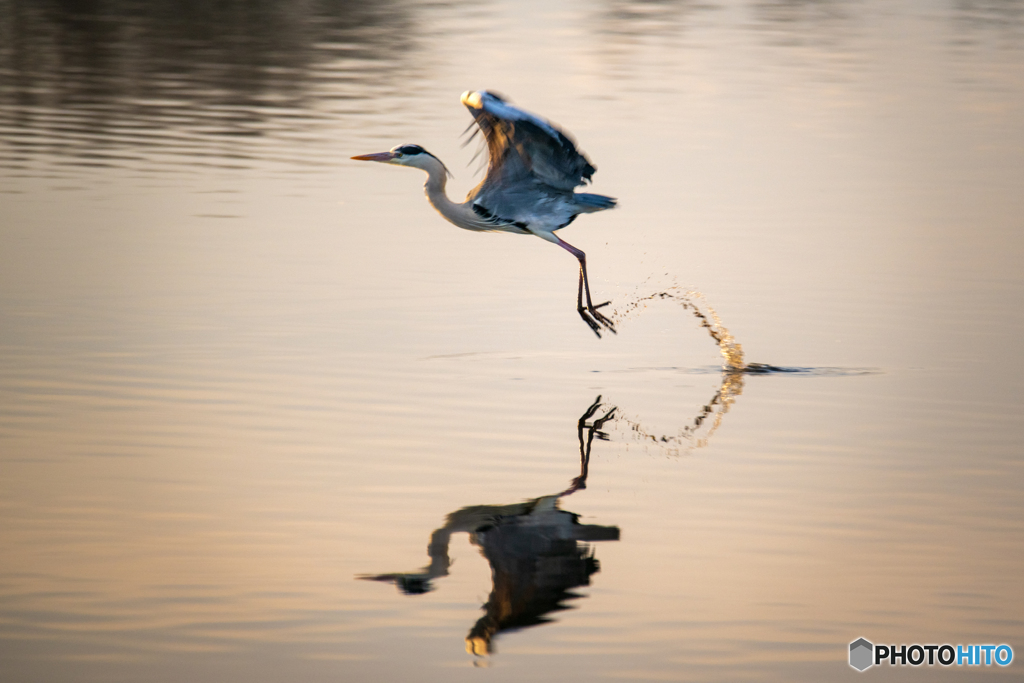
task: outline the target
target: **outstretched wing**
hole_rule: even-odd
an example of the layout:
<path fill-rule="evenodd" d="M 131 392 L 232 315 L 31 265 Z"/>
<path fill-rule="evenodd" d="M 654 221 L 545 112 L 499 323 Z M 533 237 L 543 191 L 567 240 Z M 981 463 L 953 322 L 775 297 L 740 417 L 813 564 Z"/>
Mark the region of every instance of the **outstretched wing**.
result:
<path fill-rule="evenodd" d="M 500 96 L 486 91 L 468 91 L 462 95 L 462 102 L 469 109 L 486 140 L 489 157 L 487 174 L 480 188 L 481 192 L 501 188 L 511 189 L 523 183 L 546 184 L 548 192 L 565 193 L 589 181 L 596 169 L 565 134 L 547 121 L 511 105 Z"/>

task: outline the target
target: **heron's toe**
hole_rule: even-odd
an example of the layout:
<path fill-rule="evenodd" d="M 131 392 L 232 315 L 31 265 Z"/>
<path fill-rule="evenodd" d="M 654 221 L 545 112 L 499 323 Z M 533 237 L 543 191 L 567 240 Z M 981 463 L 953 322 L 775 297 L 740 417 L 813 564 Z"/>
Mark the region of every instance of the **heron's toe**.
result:
<path fill-rule="evenodd" d="M 596 306 L 589 311 L 595 320 L 614 334 L 617 334 L 613 321 L 602 314 L 596 309 L 606 304 L 601 304 L 600 306 Z"/>
<path fill-rule="evenodd" d="M 591 316 L 586 309 L 580 308 L 578 311 L 579 315 L 595 334 L 599 338 L 601 338 L 601 325 L 593 318 Z"/>

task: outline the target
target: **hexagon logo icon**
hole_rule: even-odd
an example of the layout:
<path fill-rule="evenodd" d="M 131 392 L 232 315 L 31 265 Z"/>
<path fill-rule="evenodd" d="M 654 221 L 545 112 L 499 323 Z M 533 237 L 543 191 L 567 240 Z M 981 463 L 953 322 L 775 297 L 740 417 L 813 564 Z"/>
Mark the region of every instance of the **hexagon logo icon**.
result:
<path fill-rule="evenodd" d="M 850 643 L 849 648 L 849 665 L 855 669 L 862 672 L 873 665 L 873 644 L 862 637 Z"/>

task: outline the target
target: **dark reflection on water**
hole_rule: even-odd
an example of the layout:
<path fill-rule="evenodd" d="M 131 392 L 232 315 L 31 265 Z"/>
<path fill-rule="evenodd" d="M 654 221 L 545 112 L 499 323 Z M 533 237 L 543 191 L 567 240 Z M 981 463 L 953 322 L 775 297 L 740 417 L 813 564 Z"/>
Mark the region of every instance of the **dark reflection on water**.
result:
<path fill-rule="evenodd" d="M 864 14 L 862 4 L 833 0 L 763 0 L 752 5 L 752 14 L 755 25 L 770 43 L 781 46 L 818 46 L 833 50 L 845 51 L 854 40 L 861 21 L 868 19 Z"/>
<path fill-rule="evenodd" d="M 595 28 L 599 33 L 611 38 L 637 38 L 674 32 L 684 28 L 695 12 L 713 9 L 713 5 L 697 0 L 613 0 L 595 5 L 596 19 Z"/>
<path fill-rule="evenodd" d="M 608 0 L 593 4 L 586 24 L 594 34 L 595 53 L 606 65 L 606 76 L 632 78 L 639 68 L 677 72 L 686 65 L 675 61 L 675 52 L 688 41 L 700 42 L 702 30 L 710 26 L 739 26 L 757 36 L 759 42 L 790 55 L 802 55 L 803 66 L 830 81 L 850 79 L 849 66 L 862 75 L 879 49 L 879 26 L 890 24 L 909 9 L 904 6 L 858 0 L 852 3 L 839 0 L 753 0 L 743 3 L 724 3 L 711 0 Z M 909 10 L 934 21 L 933 27 L 950 31 L 951 43 L 964 48 L 994 47 L 998 49 L 1019 49 L 1024 46 L 1024 0 L 957 0 L 951 7 L 922 4 Z M 655 49 L 641 57 L 644 45 Z M 672 79 L 659 87 L 673 88 Z"/>
<path fill-rule="evenodd" d="M 423 16 L 448 3 L 419 4 L 402 0 L 312 0 L 303 3 L 260 0 L 212 2 L 157 0 L 0 0 L 0 166 L 26 172 L 36 156 L 49 155 L 74 166 L 120 166 L 151 157 L 154 150 L 172 155 L 167 161 L 176 164 L 239 166 L 256 157 L 318 163 L 318 143 L 328 138 L 324 125 L 354 125 L 358 115 L 380 115 L 381 105 L 396 107 L 395 97 L 426 74 L 418 57 L 438 37 L 421 29 Z M 833 0 L 760 0 L 735 6 L 697 0 L 613 0 L 591 6 L 588 21 L 609 77 L 632 73 L 638 42 L 653 39 L 667 46 L 699 22 L 738 20 L 774 44 L 823 46 L 845 57 L 857 51 L 876 10 L 868 3 L 846 3 Z M 1024 41 L 1024 3 L 1018 1 L 960 0 L 951 7 L 949 24 L 959 45 L 993 44 L 1019 47 Z M 302 143 L 267 147 L 256 142 L 270 138 Z"/>
<path fill-rule="evenodd" d="M 965 27 L 994 29 L 1010 33 L 1019 32 L 1024 25 L 1024 0 L 958 0 L 952 7 L 954 21 Z"/>
<path fill-rule="evenodd" d="M 599 565 L 589 542 L 619 540 L 619 527 L 579 524 L 579 515 L 558 508 L 562 498 L 586 487 L 593 438 L 608 440 L 601 427 L 613 418 L 617 408 L 604 406 L 599 395 L 577 422 L 581 471 L 566 490 L 514 504 L 469 506 L 449 514 L 444 526 L 433 532 L 428 548 L 431 563 L 419 571 L 360 577 L 370 580 L 394 583 L 407 595 L 417 595 L 433 590 L 433 580 L 447 575 L 451 564 L 448 553 L 450 539 L 453 533 L 466 532 L 491 565 L 493 587 L 484 609 L 486 614 L 472 626 L 466 637 L 466 651 L 480 656 L 494 652 L 492 640 L 502 632 L 550 622 L 548 614 L 568 608 L 566 601 L 581 597 L 572 590 L 589 584 L 591 575 L 599 571 Z"/>
<path fill-rule="evenodd" d="M 834 49 L 847 42 L 858 19 L 867 19 L 863 4 L 842 2 L 835 0 L 759 0 L 737 5 L 695 0 L 610 0 L 595 7 L 593 26 L 599 36 L 629 54 L 633 45 L 655 38 L 669 43 L 702 23 L 738 21 L 745 27 L 753 29 L 774 45 L 819 45 Z"/>
<path fill-rule="evenodd" d="M 817 45 L 835 48 L 867 33 L 869 22 L 878 20 L 877 8 L 866 2 L 844 2 L 836 0 L 761 0 L 752 4 L 753 16 L 757 28 L 777 35 L 780 44 Z M 958 0 L 950 9 L 950 26 L 955 33 L 957 41 L 971 43 L 991 43 L 1004 46 L 1019 45 L 1024 36 L 1024 3 L 1020 0 Z M 926 3 L 923 8 L 926 12 L 931 9 Z"/>
<path fill-rule="evenodd" d="M 491 567 L 493 586 L 482 617 L 470 629 L 466 637 L 467 652 L 479 655 L 494 653 L 493 639 L 503 632 L 550 622 L 549 614 L 569 608 L 565 602 L 582 596 L 572 590 L 589 584 L 591 575 L 600 570 L 591 542 L 619 539 L 619 527 L 581 524 L 577 514 L 560 509 L 562 499 L 586 487 L 593 441 L 611 439 L 604 427 L 621 421 L 633 438 L 674 451 L 681 445 L 703 446 L 721 424 L 721 419 L 742 392 L 744 372 L 721 372 L 722 382 L 712 398 L 675 435 L 655 436 L 639 421 L 622 416 L 618 408 L 603 402 L 599 395 L 578 419 L 577 428 L 581 472 L 565 490 L 513 504 L 473 505 L 449 513 L 444 525 L 432 533 L 428 546 L 429 564 L 416 571 L 360 576 L 364 579 L 395 584 L 405 595 L 420 595 L 435 589 L 435 580 L 448 575 L 451 564 L 448 551 L 452 534 L 466 532 L 474 545 L 478 546 Z M 753 372 L 785 372 L 789 369 L 757 365 Z"/>
<path fill-rule="evenodd" d="M 82 165 L 109 165 L 131 159 L 135 147 L 159 148 L 194 157 L 211 156 L 206 144 L 215 139 L 217 156 L 245 158 L 255 151 L 239 139 L 290 133 L 316 136 L 316 119 L 368 109 L 367 100 L 393 89 L 409 67 L 409 56 L 417 50 L 413 11 L 406 3 L 392 0 L 316 0 L 301 3 L 253 0 L 218 2 L 139 0 L 44 0 L 29 2 L 0 0 L 0 165 L 16 167 L 30 155 L 42 152 L 71 157 Z"/>

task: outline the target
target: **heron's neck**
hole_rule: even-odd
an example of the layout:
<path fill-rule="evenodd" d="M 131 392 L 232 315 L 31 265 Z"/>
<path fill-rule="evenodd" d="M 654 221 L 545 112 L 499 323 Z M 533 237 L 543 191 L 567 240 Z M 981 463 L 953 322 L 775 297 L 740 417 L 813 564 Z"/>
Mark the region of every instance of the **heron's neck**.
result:
<path fill-rule="evenodd" d="M 474 215 L 471 209 L 465 204 L 457 203 L 450 200 L 446 193 L 447 173 L 441 165 L 437 163 L 426 170 L 428 177 L 424 187 L 426 196 L 433 207 L 444 217 L 458 227 L 469 228 L 473 221 Z"/>

